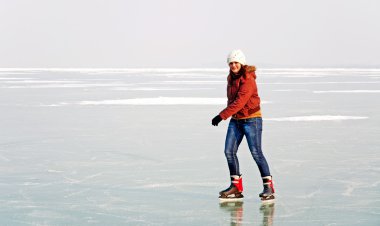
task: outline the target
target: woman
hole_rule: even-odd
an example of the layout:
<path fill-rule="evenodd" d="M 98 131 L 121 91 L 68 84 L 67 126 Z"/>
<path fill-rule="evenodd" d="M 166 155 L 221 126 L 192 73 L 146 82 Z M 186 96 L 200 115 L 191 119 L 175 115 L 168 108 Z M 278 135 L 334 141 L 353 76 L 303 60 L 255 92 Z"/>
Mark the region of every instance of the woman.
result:
<path fill-rule="evenodd" d="M 212 119 L 212 125 L 217 126 L 221 121 L 232 117 L 229 124 L 225 144 L 225 154 L 230 172 L 231 184 L 228 188 L 219 193 L 221 200 L 234 200 L 243 198 L 242 191 L 243 191 L 242 178 L 239 168 L 239 163 L 237 155 L 238 148 L 245 135 L 251 153 L 259 169 L 263 181 L 264 191 L 258 195 L 264 201 L 274 199 L 274 189 L 269 167 L 261 149 L 262 121 L 260 106 L 260 98 L 257 91 L 255 67 L 246 65 L 245 56 L 241 50 L 234 50 L 229 55 L 227 61 L 230 68 L 230 72 L 227 79 L 228 81 L 227 92 L 228 102 L 227 107 Z"/>

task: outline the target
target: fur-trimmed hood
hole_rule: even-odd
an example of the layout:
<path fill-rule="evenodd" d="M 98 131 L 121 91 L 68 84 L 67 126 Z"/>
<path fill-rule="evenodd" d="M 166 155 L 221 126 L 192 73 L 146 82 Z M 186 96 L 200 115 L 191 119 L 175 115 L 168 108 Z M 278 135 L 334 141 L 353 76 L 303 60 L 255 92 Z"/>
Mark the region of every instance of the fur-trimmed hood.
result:
<path fill-rule="evenodd" d="M 230 82 L 235 79 L 242 77 L 246 80 L 246 79 L 251 78 L 252 78 L 256 79 L 256 75 L 255 70 L 256 72 L 256 68 L 255 66 L 245 65 L 244 66 L 243 65 L 238 73 L 239 74 L 234 74 L 230 69 L 230 72 L 228 78 L 228 82 Z"/>

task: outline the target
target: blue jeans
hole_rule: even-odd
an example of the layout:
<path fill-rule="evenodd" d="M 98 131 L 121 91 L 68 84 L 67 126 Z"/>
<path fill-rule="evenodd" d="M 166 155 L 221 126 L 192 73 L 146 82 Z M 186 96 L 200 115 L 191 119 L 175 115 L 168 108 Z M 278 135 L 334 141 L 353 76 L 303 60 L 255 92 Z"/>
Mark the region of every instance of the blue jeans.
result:
<path fill-rule="evenodd" d="M 260 173 L 262 177 L 271 176 L 268 164 L 264 156 L 261 148 L 262 128 L 262 118 L 251 118 L 249 119 L 243 119 L 241 120 L 231 119 L 228 128 L 225 144 L 225 154 L 227 161 L 230 173 L 230 175 L 241 175 L 239 168 L 239 163 L 237 155 L 238 148 L 244 136 L 245 136 L 252 156 L 256 163 L 259 169 Z"/>

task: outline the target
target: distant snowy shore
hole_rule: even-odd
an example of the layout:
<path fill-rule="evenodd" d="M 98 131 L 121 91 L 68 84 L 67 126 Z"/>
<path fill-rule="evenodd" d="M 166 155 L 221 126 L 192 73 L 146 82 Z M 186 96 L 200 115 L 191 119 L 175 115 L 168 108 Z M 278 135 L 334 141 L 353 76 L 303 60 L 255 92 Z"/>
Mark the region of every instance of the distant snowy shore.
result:
<path fill-rule="evenodd" d="M 52 67 L 54 68 L 0 68 L 0 72 L 17 71 L 48 71 L 61 72 L 59 71 L 66 72 L 223 72 L 229 69 L 227 67 L 223 68 L 58 68 Z M 259 66 L 258 70 L 267 71 L 285 72 L 288 71 L 296 71 L 300 72 L 307 71 L 315 72 L 322 71 L 326 72 L 337 71 L 351 71 L 374 72 L 380 72 L 380 68 L 303 68 L 305 67 L 297 68 L 260 68 Z"/>

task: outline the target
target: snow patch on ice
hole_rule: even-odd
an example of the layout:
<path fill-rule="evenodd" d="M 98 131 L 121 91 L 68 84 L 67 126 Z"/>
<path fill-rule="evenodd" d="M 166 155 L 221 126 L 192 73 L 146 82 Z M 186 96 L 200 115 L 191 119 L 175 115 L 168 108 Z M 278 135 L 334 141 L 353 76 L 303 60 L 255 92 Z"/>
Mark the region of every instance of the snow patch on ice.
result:
<path fill-rule="evenodd" d="M 207 182 L 203 183 L 202 182 L 196 183 L 186 182 L 182 182 L 184 183 L 158 183 L 148 184 L 141 186 L 144 188 L 161 188 L 176 187 L 187 186 L 185 187 L 192 186 L 200 186 L 213 187 L 218 185 L 219 184 Z"/>
<path fill-rule="evenodd" d="M 322 192 L 319 190 L 317 190 L 315 191 L 305 195 L 301 195 L 297 198 L 308 199 L 313 198 L 318 194 Z"/>
<path fill-rule="evenodd" d="M 357 120 L 368 119 L 368 117 L 364 116 L 354 116 L 328 115 L 313 115 L 309 116 L 299 116 L 291 117 L 271 118 L 264 119 L 267 121 L 287 121 L 292 122 L 311 121 L 332 121 L 351 120 Z"/>
<path fill-rule="evenodd" d="M 256 84 L 263 85 L 318 85 L 335 84 L 379 84 L 380 82 L 380 81 L 341 81 L 319 82 L 315 82 L 312 81 L 308 82 L 259 82 Z"/>
<path fill-rule="evenodd" d="M 102 84 L 100 83 L 67 83 L 63 84 L 57 83 L 45 84 L 41 84 L 35 83 L 37 84 L 20 85 L 16 85 L 4 86 L 0 88 L 19 89 L 28 88 L 32 89 L 49 88 L 87 88 L 106 87 L 118 87 L 129 86 L 129 84 L 117 83 Z"/>
<path fill-rule="evenodd" d="M 62 178 L 66 179 L 66 182 L 64 183 L 75 184 L 80 184 L 84 182 L 92 179 L 103 175 L 103 172 L 101 172 L 99 173 L 87 176 L 81 179 L 70 178 L 65 176 Z"/>
<path fill-rule="evenodd" d="M 19 78 L 11 77 L 0 77 L 0 81 L 5 80 L 5 81 L 10 80 L 27 80 L 36 79 L 34 78 L 27 78 L 17 77 Z M 1 76 L 1 72 L 0 74 Z"/>
<path fill-rule="evenodd" d="M 127 99 L 113 100 L 91 101 L 82 101 L 78 103 L 81 105 L 226 105 L 227 101 L 225 98 L 218 98 L 184 97 L 157 97 L 155 98 L 143 98 Z"/>
<path fill-rule="evenodd" d="M 162 84 L 189 84 L 193 85 L 208 84 L 226 84 L 227 82 L 223 80 L 223 81 L 214 80 L 202 81 L 198 81 L 194 80 L 192 81 L 163 81 Z"/>
<path fill-rule="evenodd" d="M 0 68 L 1 73 L 2 72 L 58 72 L 69 72 L 92 73 L 100 73 L 98 74 L 105 73 L 162 73 L 185 72 L 224 72 L 229 71 L 225 68 Z"/>
<path fill-rule="evenodd" d="M 304 89 L 276 89 L 278 90 L 273 90 L 271 91 L 278 92 L 304 92 L 308 90 Z"/>
<path fill-rule="evenodd" d="M 346 190 L 341 194 L 344 196 L 351 196 L 355 189 L 362 188 L 360 187 L 365 187 L 367 186 L 363 183 L 359 182 L 355 182 L 349 181 L 351 182 L 346 182 L 347 186 L 346 184 Z"/>
<path fill-rule="evenodd" d="M 0 154 L 0 159 L 6 162 L 10 162 L 11 160 L 8 158 Z"/>
<path fill-rule="evenodd" d="M 327 91 L 313 91 L 313 93 L 380 93 L 380 90 L 329 90 Z"/>
<path fill-rule="evenodd" d="M 227 105 L 227 98 L 217 98 L 195 97 L 156 97 L 154 98 L 142 98 L 128 99 L 112 100 L 90 101 L 81 101 L 76 104 L 83 105 Z M 262 101 L 262 105 L 263 104 L 271 103 L 268 101 Z"/>
<path fill-rule="evenodd" d="M 64 173 L 64 171 L 55 170 L 51 169 L 48 169 L 47 172 L 52 173 Z"/>
<path fill-rule="evenodd" d="M 178 88 L 160 87 L 121 87 L 119 88 L 114 88 L 111 90 L 125 91 L 123 90 L 140 91 L 181 91 L 198 90 L 211 90 L 215 88 Z"/>

